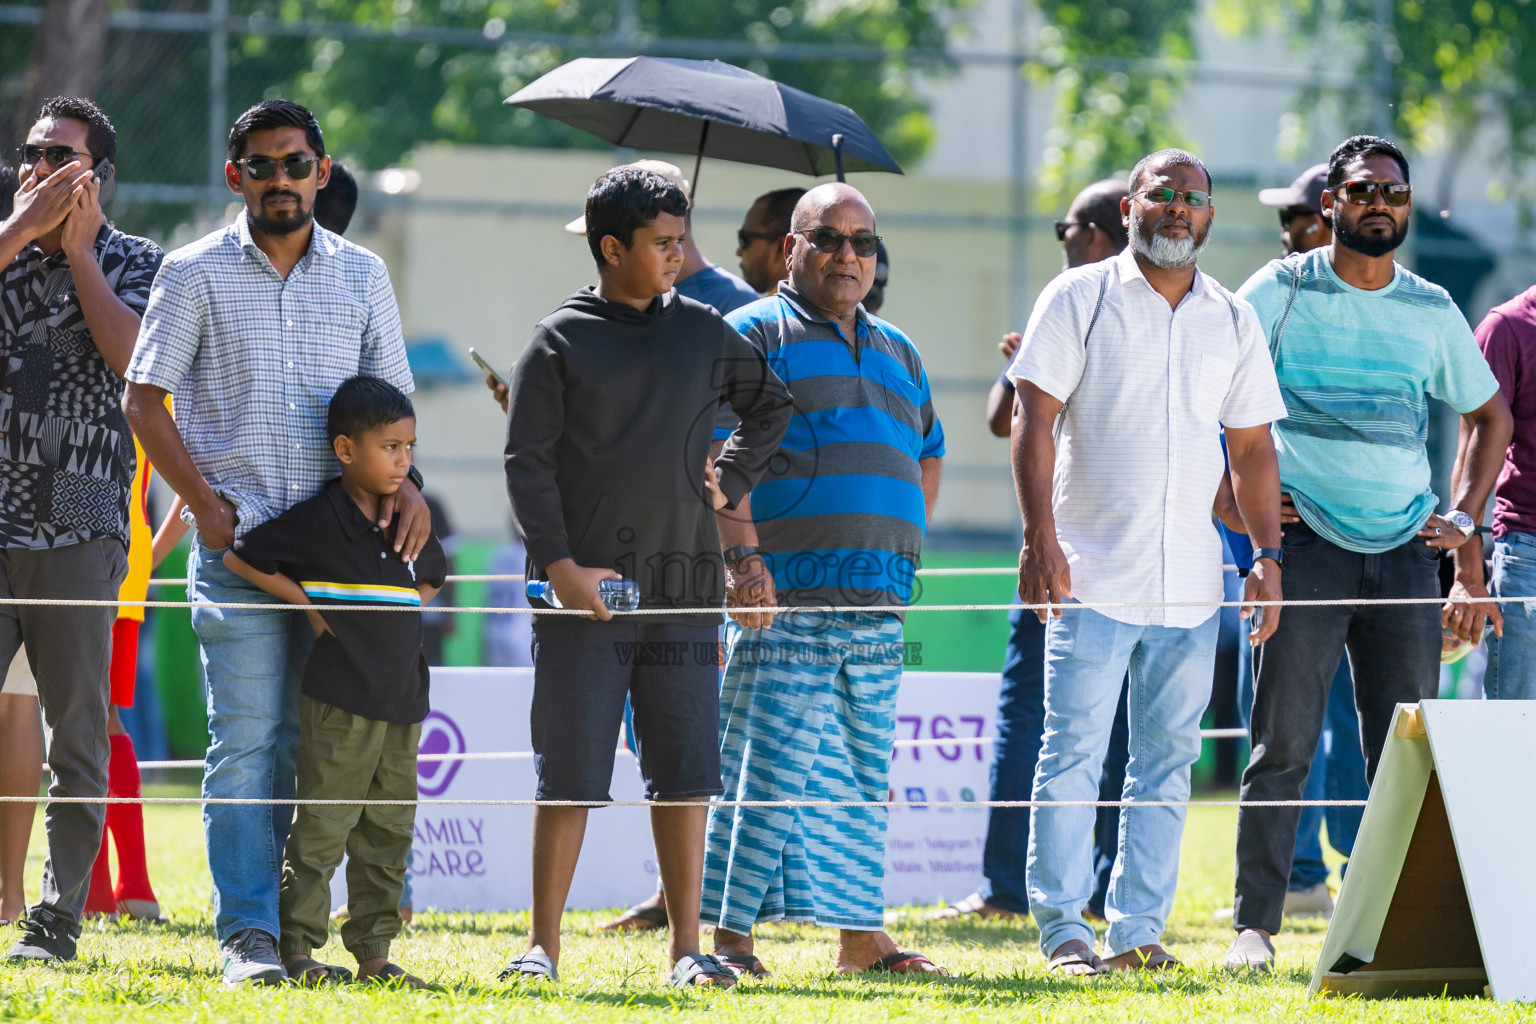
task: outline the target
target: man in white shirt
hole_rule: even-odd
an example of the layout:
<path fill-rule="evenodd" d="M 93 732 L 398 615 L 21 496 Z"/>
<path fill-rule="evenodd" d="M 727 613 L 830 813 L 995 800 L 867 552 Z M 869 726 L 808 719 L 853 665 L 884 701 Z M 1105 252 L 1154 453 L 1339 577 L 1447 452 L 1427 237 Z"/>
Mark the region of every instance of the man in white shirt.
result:
<path fill-rule="evenodd" d="M 1010 373 L 1023 411 L 1012 427 L 1013 463 L 1024 527 L 1019 591 L 1025 602 L 1102 604 L 1102 611 L 1070 606 L 1049 611 L 1046 642 L 1046 728 L 1033 791 L 1034 801 L 1094 801 L 1122 680 L 1130 672 L 1130 763 L 1123 794 L 1127 801 L 1180 802 L 1189 798 L 1191 766 L 1200 752 L 1199 721 L 1210 696 L 1222 589 L 1222 546 L 1210 513 L 1223 473 L 1220 431 L 1225 429 L 1237 506 L 1258 550 L 1244 601 L 1280 599 L 1279 475 L 1268 423 L 1286 414 L 1254 309 L 1196 269 L 1213 221 L 1209 173 L 1196 156 L 1167 149 L 1144 158 L 1130 175 L 1130 195 L 1121 202 L 1131 246 L 1113 259 L 1060 274 L 1039 298 Z M 1081 915 L 1092 888 L 1093 806 L 1034 807 L 1027 867 L 1030 904 L 1052 972 L 1070 976 L 1179 966 L 1159 943 L 1173 898 L 1185 811 L 1182 807 L 1125 807 L 1106 907 L 1106 960 L 1093 954 L 1094 932 Z M 1244 606 L 1252 644 L 1263 643 L 1278 624 L 1279 608 Z"/>

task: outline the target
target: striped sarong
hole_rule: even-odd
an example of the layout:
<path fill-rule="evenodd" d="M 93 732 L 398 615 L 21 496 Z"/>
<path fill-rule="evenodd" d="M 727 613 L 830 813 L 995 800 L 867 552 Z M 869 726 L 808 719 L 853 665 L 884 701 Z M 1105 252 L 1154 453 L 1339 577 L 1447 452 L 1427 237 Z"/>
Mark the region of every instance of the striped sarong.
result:
<path fill-rule="evenodd" d="M 779 617 L 769 630 L 746 630 L 733 622 L 727 626 L 727 660 L 720 701 L 722 779 L 727 800 L 886 801 L 902 660 L 902 623 L 896 614 L 799 612 Z M 756 922 L 788 920 L 854 930 L 883 929 L 885 839 L 889 808 L 878 807 L 713 808 L 709 817 L 700 919 L 737 933 L 748 933 Z"/>

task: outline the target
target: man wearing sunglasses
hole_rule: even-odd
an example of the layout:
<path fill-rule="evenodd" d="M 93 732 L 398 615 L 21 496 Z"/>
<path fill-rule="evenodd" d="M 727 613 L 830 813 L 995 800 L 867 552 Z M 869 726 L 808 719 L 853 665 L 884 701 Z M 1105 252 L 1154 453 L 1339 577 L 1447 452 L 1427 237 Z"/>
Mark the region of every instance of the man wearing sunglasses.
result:
<path fill-rule="evenodd" d="M 903 656 L 902 612 L 912 595 L 916 564 L 938 489 L 944 438 L 920 355 L 905 333 L 860 306 L 874 278 L 878 242 L 873 211 L 858 191 L 845 184 L 826 184 L 809 191 L 796 206 L 785 246 L 789 277 L 775 293 L 728 316 L 791 387 L 796 412 L 771 472 L 734 511 L 716 513 L 729 574 L 726 601 L 732 611 L 721 697 L 721 761 L 724 789 L 738 800 L 885 801 Z M 839 929 L 838 972 L 946 973 L 920 954 L 901 951 L 884 931 L 885 807 L 720 807 L 709 818 L 701 918 L 716 923 L 715 955 L 738 972 L 762 977 L 767 970 L 754 954 L 752 927 L 773 920 L 809 921 Z M 795 606 L 779 616 L 754 607 Z M 829 610 L 829 606 L 868 609 L 850 613 Z"/>
<path fill-rule="evenodd" d="M 1044 624 L 1031 612 L 1016 610 L 1009 614 L 1011 630 L 1004 657 L 990 798 L 995 801 L 1027 801 L 1030 797 L 1044 726 Z M 1029 914 L 1025 864 L 1029 832 L 1030 808 L 994 807 L 989 810 L 983 857 L 983 882 L 975 893 L 929 915 L 936 920 L 967 916 L 1015 918 Z M 1100 262 L 1122 252 L 1129 240 L 1119 206 L 1129 193 L 1125 179 L 1106 179 L 1080 190 L 1055 228 L 1067 270 Z M 1093 892 L 1088 905 L 1088 915 L 1102 919 L 1118 830 L 1119 808 L 1099 808 L 1095 823 Z M 1118 800 L 1129 754 L 1126 745 L 1126 716 L 1122 699 L 1101 778 L 1101 799 Z M 1005 369 L 990 391 L 987 404 L 988 425 L 994 436 L 1009 438 L 1016 390 Z M 1007 363 L 1011 363 L 1023 336 L 1017 332 L 1005 333 L 999 347 Z"/>
<path fill-rule="evenodd" d="M 1287 187 L 1261 189 L 1258 197 L 1262 205 L 1279 208 L 1280 235 L 1283 254 L 1287 256 L 1312 250 L 1331 243 L 1333 237 L 1331 223 L 1322 213 L 1322 197 L 1326 187 L 1328 164 L 1319 164 L 1307 169 Z"/>
<path fill-rule="evenodd" d="M 58 96 L 45 102 L 18 153 L 20 185 L 11 214 L 0 226 L 0 478 L 0 597 L 115 601 L 127 569 L 130 497 L 135 469 L 134 442 L 118 403 L 140 322 L 162 254 L 154 243 L 118 232 L 107 224 L 100 206 L 101 178 L 116 155 L 115 128 L 91 100 Z M 8 664 L 25 642 L 51 738 L 52 796 L 92 799 L 108 795 L 110 748 L 107 734 L 111 637 L 116 607 L 2 607 L 0 611 L 0 663 Z M 24 933 L 8 954 L 11 959 L 72 959 L 105 818 L 105 804 L 48 804 L 45 821 L 49 849 L 40 902 L 29 909 Z"/>
<path fill-rule="evenodd" d="M 1398 146 L 1384 138 L 1362 135 L 1341 142 L 1330 157 L 1322 209 L 1333 228 L 1333 244 L 1268 264 L 1239 290 L 1259 310 L 1290 417 L 1273 428 L 1282 477 L 1286 598 L 1349 600 L 1440 597 L 1437 564 L 1440 551 L 1453 549 L 1465 593 L 1484 598 L 1480 544 L 1472 541 L 1512 434 L 1512 416 L 1463 316 L 1446 291 L 1396 264 L 1392 256 L 1406 234 L 1412 205 L 1408 163 Z M 1441 614 L 1438 605 L 1341 605 L 1287 608 L 1279 630 L 1258 654 L 1251 731 L 1253 753 L 1242 782 L 1243 802 L 1300 800 L 1326 714 L 1328 692 L 1341 656 L 1348 651 L 1368 781 L 1375 774 L 1396 704 L 1436 696 L 1440 662 Z M 1270 937 L 1280 929 L 1300 807 L 1240 807 L 1234 925 L 1239 934 L 1224 961 L 1229 968 L 1268 970 L 1275 960 Z M 1466 430 L 1451 511 L 1437 516 L 1426 447 L 1429 394 L 1441 398 L 1462 414 Z"/>
<path fill-rule="evenodd" d="M 785 262 L 785 239 L 789 231 L 793 210 L 806 190 L 796 187 L 772 191 L 757 198 L 747 212 L 738 233 L 738 248 L 736 252 L 744 280 L 759 294 L 771 294 L 788 273 Z"/>
<path fill-rule="evenodd" d="M 1121 208 L 1131 246 L 1110 260 L 1061 274 L 1041 293 L 1009 373 L 1019 393 L 1012 454 L 1023 524 L 1018 591 L 1024 602 L 1066 605 L 1037 615 L 1045 625 L 1045 726 L 1032 796 L 1036 802 L 1094 802 L 1124 681 L 1129 671 L 1128 742 L 1133 755 L 1122 791 L 1126 800 L 1175 806 L 1123 807 L 1107 901 L 1106 958 L 1094 954 L 1095 931 L 1082 917 L 1092 888 L 1095 811 L 1091 806 L 1035 806 L 1031 817 L 1027 872 L 1030 907 L 1051 972 L 1078 978 L 1116 969 L 1157 970 L 1179 966 L 1160 942 L 1173 899 L 1191 768 L 1200 751 L 1199 725 L 1210 696 L 1223 591 L 1222 547 L 1211 517 L 1224 469 L 1220 435 L 1225 430 L 1236 505 L 1261 556 L 1246 582 L 1244 601 L 1279 599 L 1279 480 L 1268 424 L 1285 413 L 1254 311 L 1196 268 L 1213 220 L 1209 173 L 1199 159 L 1181 150 L 1163 150 L 1146 157 L 1133 169 Z M 1278 609 L 1269 608 L 1248 637 L 1263 644 L 1276 626 Z M 1129 604 L 1092 610 L 1076 603 Z"/>
<path fill-rule="evenodd" d="M 339 470 L 325 432 L 329 399 L 343 379 L 360 374 L 380 377 L 406 392 L 413 390 L 395 299 L 383 261 L 313 222 L 316 191 L 327 183 L 330 166 L 319 125 L 308 109 L 286 100 L 267 100 L 241 114 L 230 133 L 225 182 L 245 203 L 234 223 L 169 255 L 154 287 L 133 357 L 124 407 L 145 451 L 186 505 L 197 530 L 188 566 L 190 599 L 218 603 L 270 603 L 271 599 L 224 567 L 221 556 L 245 533 L 316 493 Z M 306 620 L 276 605 L 272 611 L 201 608 L 192 616 L 207 673 L 210 743 L 202 792 L 210 798 L 291 798 L 295 793 L 299 682 L 314 638 Z M 225 983 L 279 983 L 287 978 L 277 953 L 279 878 L 291 814 L 269 805 L 206 806 L 204 820 Z M 430 520 L 415 471 L 396 501 L 386 499 L 377 528 L 392 534 L 396 556 L 413 561 L 430 534 Z M 174 422 L 164 404 L 174 394 Z"/>

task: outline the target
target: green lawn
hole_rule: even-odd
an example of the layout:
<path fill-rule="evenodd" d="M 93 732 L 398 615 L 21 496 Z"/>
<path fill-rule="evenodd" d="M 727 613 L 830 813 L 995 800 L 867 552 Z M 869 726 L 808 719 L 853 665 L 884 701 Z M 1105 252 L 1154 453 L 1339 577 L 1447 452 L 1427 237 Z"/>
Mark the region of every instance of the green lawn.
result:
<path fill-rule="evenodd" d="M 225 990 L 218 980 L 208 898 L 209 884 L 196 807 L 150 807 L 148 813 L 153 878 L 172 922 L 168 927 L 91 923 L 81 941 L 82 960 L 64 967 L 0 967 L 0 1020 L 95 1021 L 341 1022 L 639 1020 L 706 1011 L 714 1021 L 810 1022 L 895 1020 L 1133 1022 L 1355 1020 L 1411 1022 L 1536 1019 L 1532 1009 L 1475 1000 L 1354 1001 L 1309 999 L 1305 987 L 1324 928 L 1306 923 L 1279 938 L 1283 969 L 1273 978 L 1232 978 L 1213 970 L 1231 933 L 1210 916 L 1231 895 L 1233 809 L 1192 810 L 1169 944 L 1193 969 L 1177 977 L 1155 980 L 1119 976 L 1079 985 L 1045 978 L 1033 926 L 1010 924 L 929 925 L 916 909 L 891 925 L 897 941 L 949 966 L 957 976 L 946 981 L 834 978 L 832 933 L 800 926 L 762 928 L 758 950 L 779 978 L 724 993 L 678 993 L 662 985 L 664 946 L 657 937 L 614 938 L 593 931 L 599 914 L 571 914 L 560 987 L 519 990 L 495 984 L 494 974 L 525 938 L 528 914 L 472 915 L 424 914 L 396 945 L 397 961 L 440 986 L 432 993 L 381 992 L 352 986 L 335 990 Z M 336 939 L 323 951 L 335 962 L 349 962 Z M 42 847 L 39 835 L 28 877 L 36 884 Z"/>

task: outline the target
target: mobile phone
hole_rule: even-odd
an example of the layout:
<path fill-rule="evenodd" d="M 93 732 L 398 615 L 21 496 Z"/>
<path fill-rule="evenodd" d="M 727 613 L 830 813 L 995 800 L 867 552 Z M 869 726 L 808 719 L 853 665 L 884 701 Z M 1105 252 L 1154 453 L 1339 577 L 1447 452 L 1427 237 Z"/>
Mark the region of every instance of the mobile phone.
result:
<path fill-rule="evenodd" d="M 93 174 L 100 185 L 98 200 L 99 205 L 105 205 L 116 192 L 115 169 L 110 160 L 103 160 L 95 165 Z"/>
<path fill-rule="evenodd" d="M 468 349 L 470 357 L 477 366 L 487 374 L 492 377 L 500 384 L 510 390 L 510 386 L 505 376 L 497 370 L 480 355 L 472 345 Z"/>

